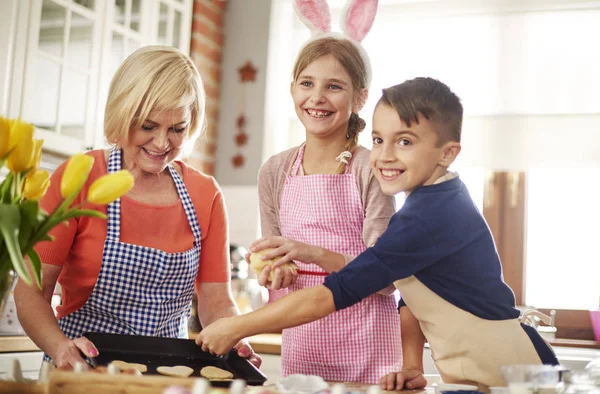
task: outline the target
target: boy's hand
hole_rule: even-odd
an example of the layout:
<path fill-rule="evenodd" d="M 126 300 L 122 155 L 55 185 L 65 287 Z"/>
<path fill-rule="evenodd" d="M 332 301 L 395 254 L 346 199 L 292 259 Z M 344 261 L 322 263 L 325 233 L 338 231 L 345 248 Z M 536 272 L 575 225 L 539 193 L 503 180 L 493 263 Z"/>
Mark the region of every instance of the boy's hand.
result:
<path fill-rule="evenodd" d="M 236 326 L 236 317 L 230 317 L 226 318 L 222 318 L 212 323 L 203 329 L 198 335 L 195 340 L 196 344 L 201 347 L 203 351 L 218 355 L 222 355 L 230 351 L 241 339 L 237 333 Z"/>
<path fill-rule="evenodd" d="M 379 384 L 383 390 L 394 390 L 399 391 L 405 388 L 411 390 L 425 388 L 427 384 L 427 382 L 421 371 L 417 369 L 408 369 L 398 372 L 393 372 L 384 376 L 379 379 Z"/>

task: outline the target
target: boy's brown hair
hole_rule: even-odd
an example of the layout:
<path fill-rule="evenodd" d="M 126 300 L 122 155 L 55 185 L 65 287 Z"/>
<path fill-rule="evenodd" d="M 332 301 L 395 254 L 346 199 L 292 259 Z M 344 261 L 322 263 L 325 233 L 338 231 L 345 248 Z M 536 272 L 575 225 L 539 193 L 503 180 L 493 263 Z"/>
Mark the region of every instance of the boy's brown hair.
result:
<path fill-rule="evenodd" d="M 451 91 L 449 87 L 436 79 L 420 77 L 402 83 L 383 90 L 382 95 L 377 105 L 384 104 L 394 108 L 403 122 L 410 127 L 412 122 L 418 123 L 418 113 L 433 123 L 439 136 L 438 144 L 441 145 L 449 141 L 460 142 L 463 113 L 463 108 L 457 95 Z"/>

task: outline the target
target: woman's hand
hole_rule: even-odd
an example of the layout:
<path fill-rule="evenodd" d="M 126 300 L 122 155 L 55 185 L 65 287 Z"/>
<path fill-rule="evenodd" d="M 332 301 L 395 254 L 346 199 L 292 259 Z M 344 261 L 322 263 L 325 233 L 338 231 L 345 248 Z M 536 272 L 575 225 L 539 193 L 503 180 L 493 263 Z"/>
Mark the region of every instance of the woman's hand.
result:
<path fill-rule="evenodd" d="M 236 349 L 239 356 L 246 359 L 256 367 L 259 368 L 262 363 L 261 357 L 255 353 L 252 348 L 245 339 L 240 340 L 233 348 Z"/>
<path fill-rule="evenodd" d="M 275 249 L 263 255 L 263 259 L 267 260 L 277 258 L 273 265 L 273 270 L 289 262 L 293 262 L 293 260 L 297 260 L 307 264 L 318 264 L 321 248 L 313 246 L 281 236 L 270 236 L 261 238 L 255 241 L 250 245 L 249 250 L 253 253 L 269 248 Z"/>
<path fill-rule="evenodd" d="M 80 351 L 88 357 L 96 357 L 99 353 L 93 343 L 84 337 L 80 337 L 73 340 L 66 339 L 59 344 L 51 354 L 49 354 L 57 368 L 63 368 L 67 369 L 74 368 L 77 363 L 81 363 L 87 366 L 87 365 L 84 359 L 81 355 Z"/>
<path fill-rule="evenodd" d="M 408 369 L 403 371 L 389 373 L 379 379 L 379 384 L 383 390 L 394 390 L 399 391 L 405 388 L 411 390 L 426 388 L 427 382 L 421 371 L 417 369 Z"/>
<path fill-rule="evenodd" d="M 197 345 L 201 347 L 203 351 L 218 355 L 223 355 L 236 346 L 241 339 L 241 335 L 237 334 L 236 316 L 231 317 L 222 318 L 212 323 L 203 329 L 197 336 L 195 341 Z M 239 351 L 244 350 L 241 347 Z"/>

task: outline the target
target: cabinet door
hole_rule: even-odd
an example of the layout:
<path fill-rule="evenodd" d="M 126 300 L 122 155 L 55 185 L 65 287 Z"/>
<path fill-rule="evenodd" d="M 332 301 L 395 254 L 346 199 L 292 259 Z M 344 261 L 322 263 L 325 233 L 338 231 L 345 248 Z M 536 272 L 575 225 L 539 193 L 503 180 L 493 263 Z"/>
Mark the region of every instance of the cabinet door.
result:
<path fill-rule="evenodd" d="M 153 36 L 157 44 L 177 47 L 184 53 L 189 54 L 191 31 L 192 10 L 193 6 L 191 0 L 158 0 L 155 7 L 156 17 L 155 19 Z"/>
<path fill-rule="evenodd" d="M 189 54 L 193 0 L 0 0 L 4 13 L 0 14 L 1 32 L 7 32 L 0 40 L 0 49 L 9 49 L 6 60 L 0 60 L 0 110 L 12 117 L 20 117 L 36 126 L 36 137 L 45 139 L 44 149 L 68 155 L 88 149 L 106 147 L 103 129 L 104 108 L 112 76 L 124 59 L 141 46 L 159 44 L 174 46 Z"/>
<path fill-rule="evenodd" d="M 29 26 L 22 99 L 21 117 L 37 126 L 36 136 L 45 140 L 45 148 L 67 154 L 79 152 L 90 146 L 93 140 L 94 108 L 96 103 L 98 74 L 98 59 L 101 35 L 101 17 L 105 2 L 94 0 L 30 0 L 29 5 Z"/>
<path fill-rule="evenodd" d="M 95 134 L 93 148 L 104 148 L 108 147 L 103 134 L 103 118 L 104 110 L 112 77 L 122 62 L 133 52 L 142 46 L 151 45 L 162 45 L 175 46 L 188 55 L 189 51 L 191 32 L 191 22 L 193 5 L 191 0 L 109 0 L 105 12 L 105 17 L 99 91 L 96 110 L 97 115 L 95 129 L 100 131 Z"/>

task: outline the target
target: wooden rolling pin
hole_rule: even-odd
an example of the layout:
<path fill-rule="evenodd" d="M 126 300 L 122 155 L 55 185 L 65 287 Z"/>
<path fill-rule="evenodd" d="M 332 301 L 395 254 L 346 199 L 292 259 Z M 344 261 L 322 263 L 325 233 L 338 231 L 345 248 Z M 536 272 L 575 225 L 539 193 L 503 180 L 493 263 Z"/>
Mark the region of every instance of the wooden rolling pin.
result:
<path fill-rule="evenodd" d="M 115 375 L 103 374 L 86 372 L 78 373 L 63 371 L 54 371 L 50 374 L 47 386 L 47 394 L 104 394 L 108 393 L 131 394 L 162 394 L 165 389 L 170 386 L 175 385 L 183 386 L 191 389 L 195 382 L 194 378 L 181 378 L 157 376 L 135 376 L 123 374 Z M 211 391 L 215 389 L 211 387 Z"/>
<path fill-rule="evenodd" d="M 20 383 L 16 382 L 0 381 L 0 394 L 47 394 L 47 386 L 43 384 Z"/>

